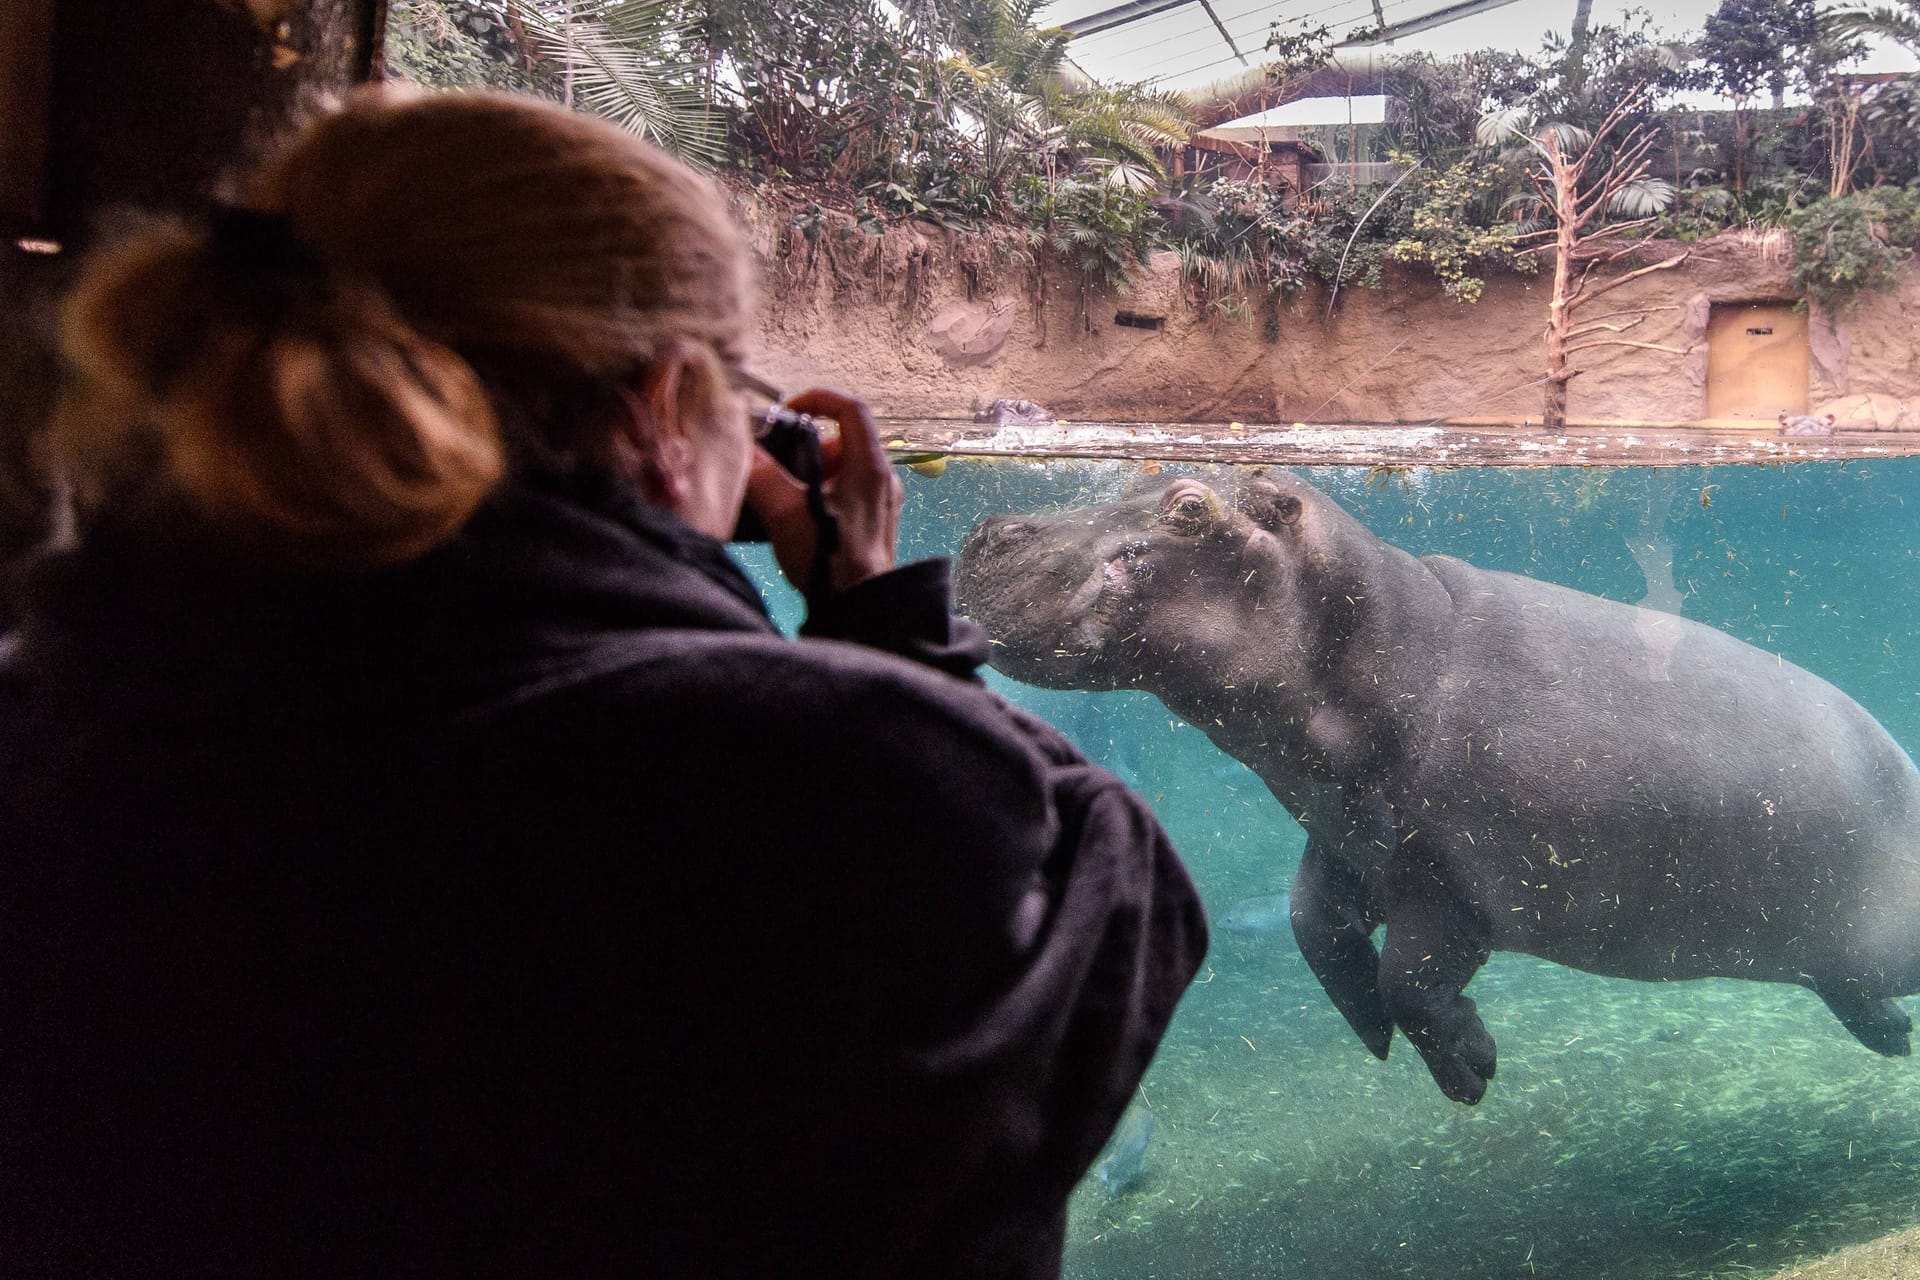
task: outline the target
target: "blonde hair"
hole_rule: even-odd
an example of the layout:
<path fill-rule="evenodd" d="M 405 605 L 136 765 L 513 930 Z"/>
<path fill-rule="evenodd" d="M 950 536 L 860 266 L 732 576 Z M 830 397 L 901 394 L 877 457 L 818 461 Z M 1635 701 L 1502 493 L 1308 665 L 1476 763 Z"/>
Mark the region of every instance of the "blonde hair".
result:
<path fill-rule="evenodd" d="M 156 456 L 162 476 L 215 528 L 278 561 L 338 569 L 407 561 L 452 536 L 504 475 L 507 454 L 492 388 L 468 359 L 476 353 L 588 379 L 624 377 L 680 338 L 730 358 L 743 340 L 753 297 L 745 242 L 716 188 L 675 160 L 612 126 L 532 99 L 496 94 L 408 94 L 367 90 L 307 128 L 243 189 L 243 204 L 271 215 L 294 256 L 235 252 L 216 235 L 172 223 L 155 225 L 103 253 L 84 271 L 63 312 L 62 347 L 77 377 L 53 428 L 55 452 L 80 486 L 98 491 L 133 457 Z"/>

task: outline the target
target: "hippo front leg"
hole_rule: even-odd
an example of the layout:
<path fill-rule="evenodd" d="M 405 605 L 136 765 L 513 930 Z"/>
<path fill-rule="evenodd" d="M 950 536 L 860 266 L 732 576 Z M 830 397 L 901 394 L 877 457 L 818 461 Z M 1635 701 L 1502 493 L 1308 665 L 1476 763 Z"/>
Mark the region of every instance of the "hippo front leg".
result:
<path fill-rule="evenodd" d="M 1466 1104 L 1478 1103 L 1496 1069 L 1496 1046 L 1463 989 L 1491 955 L 1490 930 L 1482 912 L 1454 892 L 1444 871 L 1428 859 L 1403 854 L 1389 871 L 1387 933 L 1378 976 L 1379 988 L 1394 1021 L 1422 1056 L 1445 1096 Z"/>
<path fill-rule="evenodd" d="M 1290 897 L 1290 920 L 1298 948 L 1330 999 L 1368 1049 L 1379 1059 L 1387 1056 L 1393 1025 L 1378 985 L 1380 958 L 1370 938 L 1381 919 L 1380 905 L 1361 873 L 1333 853 L 1320 840 L 1310 838 L 1293 881 Z"/>
<path fill-rule="evenodd" d="M 1810 985 L 1847 1029 L 1864 1045 L 1885 1056 L 1903 1057 L 1911 1055 L 1911 1019 L 1892 999 L 1869 997 L 1848 983 L 1811 981 Z"/>

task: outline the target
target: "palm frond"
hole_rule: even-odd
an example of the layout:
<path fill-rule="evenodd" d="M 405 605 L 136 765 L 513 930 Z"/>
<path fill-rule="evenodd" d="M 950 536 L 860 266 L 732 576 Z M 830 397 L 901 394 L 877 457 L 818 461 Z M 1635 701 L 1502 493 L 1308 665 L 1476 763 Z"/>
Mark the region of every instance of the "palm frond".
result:
<path fill-rule="evenodd" d="M 625 0 L 610 7 L 578 0 L 551 13 L 524 6 L 515 10 L 537 51 L 570 77 L 575 104 L 699 166 L 712 167 L 725 159 L 724 131 L 720 119 L 708 110 L 696 85 L 701 65 L 678 56 L 692 43 L 688 33 L 677 24 L 673 10 L 665 0 Z"/>
<path fill-rule="evenodd" d="M 1913 52 L 1920 53 L 1920 6 L 1908 0 L 1904 11 L 1886 6 L 1830 12 L 1826 19 L 1832 31 L 1839 35 L 1880 36 L 1893 40 Z"/>
<path fill-rule="evenodd" d="M 1540 127 L 1537 136 L 1544 140 L 1551 135 L 1563 155 L 1576 155 L 1589 147 L 1593 140 L 1592 133 L 1588 130 L 1568 122 L 1550 122 Z"/>
<path fill-rule="evenodd" d="M 1663 212 L 1673 205 L 1676 193 L 1671 181 L 1655 177 L 1641 177 L 1623 184 L 1614 194 L 1609 204 L 1609 214 L 1626 218 L 1644 218 Z"/>
<path fill-rule="evenodd" d="M 1526 107 L 1511 107 L 1490 112 L 1480 118 L 1475 127 L 1475 142 L 1477 146 L 1488 149 L 1500 148 L 1507 145 L 1516 138 L 1527 138 L 1531 136 L 1531 117 Z"/>

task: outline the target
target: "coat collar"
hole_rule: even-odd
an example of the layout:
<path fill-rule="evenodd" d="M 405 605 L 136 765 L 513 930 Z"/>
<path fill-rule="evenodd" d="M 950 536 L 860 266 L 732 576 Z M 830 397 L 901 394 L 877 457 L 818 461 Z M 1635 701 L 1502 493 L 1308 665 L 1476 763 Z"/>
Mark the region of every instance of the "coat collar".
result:
<path fill-rule="evenodd" d="M 217 697 L 238 687 L 310 688 L 326 696 L 394 698 L 405 689 L 467 700 L 536 680 L 621 636 L 658 628 L 775 633 L 758 592 L 720 544 L 644 501 L 630 486 L 596 468 L 523 474 L 497 492 L 454 539 L 414 563 L 362 574 L 304 573 L 264 567 L 213 538 L 179 507 L 101 522 L 77 549 L 47 556 L 30 576 L 27 616 L 14 661 L 23 673 L 60 670 L 89 681 L 177 689 L 181 697 Z"/>

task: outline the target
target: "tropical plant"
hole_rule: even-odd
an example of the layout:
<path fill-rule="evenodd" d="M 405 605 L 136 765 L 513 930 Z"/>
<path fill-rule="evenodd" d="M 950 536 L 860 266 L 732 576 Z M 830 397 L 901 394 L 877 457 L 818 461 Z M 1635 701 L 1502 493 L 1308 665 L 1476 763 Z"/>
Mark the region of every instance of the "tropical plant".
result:
<path fill-rule="evenodd" d="M 1697 51 L 1703 65 L 1695 83 L 1728 96 L 1733 101 L 1734 133 L 1731 170 L 1735 196 L 1742 194 L 1750 165 L 1748 153 L 1752 138 L 1751 102 L 1761 88 L 1770 91 L 1776 109 L 1782 104 L 1787 89 L 1798 80 L 1805 83 L 1805 56 L 1819 41 L 1820 23 L 1813 0 L 1723 0 L 1715 12 L 1707 17 Z"/>
<path fill-rule="evenodd" d="M 1888 5 L 1833 11 L 1826 18 L 1834 31 L 1848 35 L 1886 38 L 1900 44 L 1910 52 L 1920 55 L 1920 0 L 1899 0 L 1898 6 Z"/>
<path fill-rule="evenodd" d="M 1910 76 L 1849 96 L 1844 81 L 1836 86 L 1841 108 L 1853 107 L 1853 119 L 1859 123 L 1862 133 L 1856 144 L 1862 159 L 1870 161 L 1877 181 L 1907 183 L 1920 182 L 1920 77 Z M 1863 41 L 1876 38 L 1894 41 L 1910 53 L 1920 56 L 1920 0 L 1900 0 L 1899 6 L 1883 5 L 1871 8 L 1838 10 L 1826 16 L 1831 39 Z M 1845 194 L 1836 181 L 1834 194 Z"/>
<path fill-rule="evenodd" d="M 1528 72 L 1494 88 L 1488 99 L 1495 107 L 1524 106 L 1540 118 L 1567 122 L 1591 130 L 1631 95 L 1640 101 L 1633 116 L 1619 123 L 1629 128 L 1649 122 L 1674 94 L 1688 85 L 1688 48 L 1658 27 L 1644 10 L 1628 9 L 1614 22 L 1590 25 L 1577 52 L 1572 41 L 1549 31 Z"/>
<path fill-rule="evenodd" d="M 1312 223 L 1289 208 L 1283 191 L 1257 181 L 1219 180 L 1194 186 L 1159 207 L 1171 227 L 1184 276 L 1200 305 L 1216 313 L 1235 318 L 1251 318 L 1250 300 L 1259 300 L 1269 321 L 1268 339 L 1278 338 L 1278 299 L 1301 289 L 1311 280 L 1305 240 Z"/>
<path fill-rule="evenodd" d="M 1855 309 L 1866 294 L 1895 289 L 1906 276 L 1905 268 L 1920 237 L 1920 193 L 1893 187 L 1820 200 L 1793 215 L 1788 224 L 1793 236 L 1795 258 L 1794 283 L 1808 302 L 1827 312 Z"/>
<path fill-rule="evenodd" d="M 507 0 L 508 17 L 524 29 L 531 47 L 559 69 L 562 99 L 569 104 L 608 118 L 629 131 L 696 163 L 714 167 L 727 158 L 722 120 L 708 108 L 700 83 L 707 66 L 698 54 L 699 37 L 670 0 L 573 0 L 544 6 Z"/>
<path fill-rule="evenodd" d="M 1466 304 L 1477 301 L 1484 290 L 1486 269 L 1503 269 L 1530 274 L 1537 270 L 1537 259 L 1520 248 L 1520 232 L 1512 222 L 1489 221 L 1485 208 L 1503 183 L 1503 170 L 1468 158 L 1442 169 L 1428 169 L 1416 175 L 1405 199 L 1409 214 L 1405 231 L 1387 253 L 1395 261 L 1425 265 L 1438 278 L 1447 297 Z"/>
<path fill-rule="evenodd" d="M 1161 222 L 1145 194 L 1106 180 L 1096 173 L 1049 181 L 1031 174 L 1016 182 L 1014 196 L 1028 246 L 1038 264 L 1048 254 L 1073 271 L 1079 314 L 1083 324 L 1091 325 L 1091 301 L 1096 292 L 1125 292 L 1150 253 L 1166 244 Z"/>
<path fill-rule="evenodd" d="M 1183 96 L 1138 84 L 1094 85 L 1068 92 L 1062 99 L 1046 104 L 1047 116 L 1052 123 L 1049 140 L 1068 153 L 1111 162 L 1112 181 L 1140 189 L 1142 175 L 1156 182 L 1164 173 L 1155 150 L 1185 144 L 1192 129 L 1192 116 Z"/>
<path fill-rule="evenodd" d="M 386 59 L 391 74 L 435 87 L 501 87 L 539 93 L 605 117 L 695 163 L 710 167 L 725 160 L 723 121 L 709 107 L 701 87 L 706 69 L 698 35 L 680 16 L 676 0 L 396 0 L 390 11 Z"/>
<path fill-rule="evenodd" d="M 452 0 L 394 0 L 388 11 L 384 53 L 387 75 L 418 84 L 444 88 L 496 88 L 542 92 L 536 73 L 506 20 L 503 8 Z"/>
<path fill-rule="evenodd" d="M 703 27 L 718 62 L 716 81 L 729 87 L 739 159 L 772 176 L 853 185 L 895 176 L 893 167 L 944 124 L 931 80 L 939 71 L 927 59 L 910 57 L 899 11 L 876 0 L 832 0 L 797 6 L 773 0 L 711 0 Z"/>

